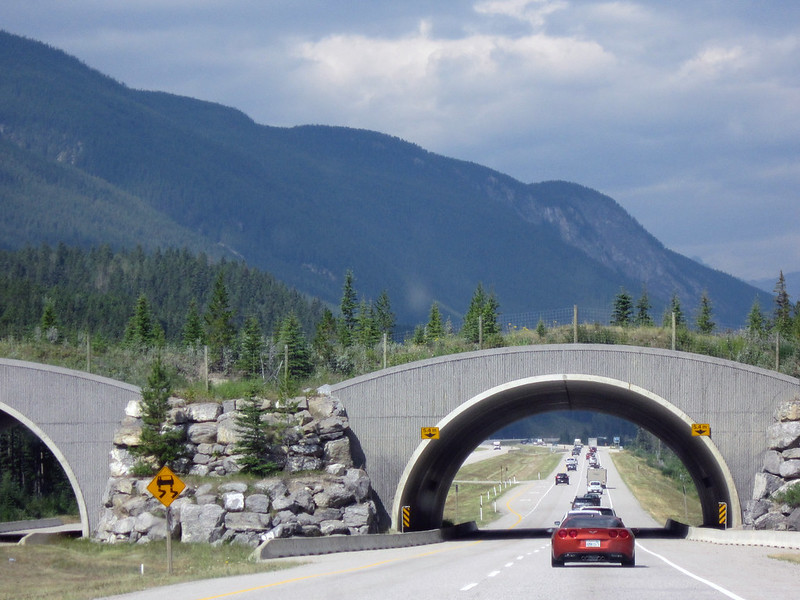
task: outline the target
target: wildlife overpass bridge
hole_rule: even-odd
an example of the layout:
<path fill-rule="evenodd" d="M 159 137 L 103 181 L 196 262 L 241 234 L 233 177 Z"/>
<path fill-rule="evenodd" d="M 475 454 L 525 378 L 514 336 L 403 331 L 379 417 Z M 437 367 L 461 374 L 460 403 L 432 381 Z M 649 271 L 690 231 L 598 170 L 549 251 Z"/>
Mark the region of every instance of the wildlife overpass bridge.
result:
<path fill-rule="evenodd" d="M 474 448 L 498 429 L 526 417 L 551 411 L 572 410 L 596 411 L 618 416 L 649 430 L 673 449 L 688 469 L 700 495 L 706 525 L 718 522 L 718 501 L 727 501 L 730 525 L 741 525 L 741 500 L 749 497 L 767 449 L 767 430 L 778 405 L 800 395 L 800 380 L 738 363 L 687 353 L 637 347 L 574 344 L 502 348 L 445 356 L 386 369 L 330 386 L 330 393 L 341 400 L 349 415 L 354 460 L 370 474 L 383 527 L 398 526 L 402 506 L 412 507 L 412 530 L 435 528 L 441 524 L 445 499 L 457 470 Z M 85 537 L 98 527 L 114 434 L 123 419 L 128 402 L 141 398 L 138 387 L 87 373 L 21 361 L 0 359 L 0 428 L 16 421 L 23 424 L 45 443 L 63 467 L 76 495 Z M 421 427 L 439 427 L 440 439 L 421 440 Z M 691 425 L 710 423 L 711 436 L 692 436 Z"/>

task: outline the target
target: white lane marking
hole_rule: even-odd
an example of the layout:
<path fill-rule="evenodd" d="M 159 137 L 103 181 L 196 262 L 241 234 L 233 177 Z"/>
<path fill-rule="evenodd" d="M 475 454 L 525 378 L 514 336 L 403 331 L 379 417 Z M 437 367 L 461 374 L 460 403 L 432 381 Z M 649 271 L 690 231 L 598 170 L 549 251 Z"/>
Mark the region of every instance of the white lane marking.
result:
<path fill-rule="evenodd" d="M 712 582 L 694 574 L 687 570 L 677 565 L 666 558 L 642 546 L 640 542 L 636 541 L 636 546 L 648 553 L 658 558 L 671 567 L 688 576 L 712 588 L 730 598 L 734 600 L 745 600 L 745 599 L 726 589 Z"/>
<path fill-rule="evenodd" d="M 486 576 L 491 577 L 493 577 L 501 573 L 499 572 L 501 571 L 492 571 Z"/>
<path fill-rule="evenodd" d="M 524 555 L 519 555 L 518 557 L 517 555 L 517 560 L 522 560 L 524 557 Z"/>
<path fill-rule="evenodd" d="M 478 585 L 477 583 L 471 583 L 461 588 L 460 591 L 468 591 Z"/>
<path fill-rule="evenodd" d="M 510 563 L 507 563 L 503 566 L 507 568 L 513 566 L 514 563 L 512 562 L 508 562 Z"/>

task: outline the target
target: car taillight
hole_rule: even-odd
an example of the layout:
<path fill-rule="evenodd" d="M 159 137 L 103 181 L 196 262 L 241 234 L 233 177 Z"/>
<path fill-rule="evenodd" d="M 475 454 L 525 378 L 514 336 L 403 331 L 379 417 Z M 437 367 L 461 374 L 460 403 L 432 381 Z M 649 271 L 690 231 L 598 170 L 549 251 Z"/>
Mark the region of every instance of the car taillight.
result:
<path fill-rule="evenodd" d="M 578 535 L 578 531 L 574 529 L 570 529 L 568 532 L 569 537 L 572 538 L 576 538 Z"/>
<path fill-rule="evenodd" d="M 612 530 L 608 530 L 608 534 L 609 538 L 616 538 L 621 533 L 616 530 L 610 529 Z"/>
<path fill-rule="evenodd" d="M 630 535 L 627 530 L 621 530 L 617 533 L 619 533 L 619 537 L 622 539 L 627 539 L 631 536 Z"/>
<path fill-rule="evenodd" d="M 563 529 L 559 529 L 561 530 L 558 530 L 557 534 L 559 538 L 564 539 L 567 537 L 567 531 Z"/>

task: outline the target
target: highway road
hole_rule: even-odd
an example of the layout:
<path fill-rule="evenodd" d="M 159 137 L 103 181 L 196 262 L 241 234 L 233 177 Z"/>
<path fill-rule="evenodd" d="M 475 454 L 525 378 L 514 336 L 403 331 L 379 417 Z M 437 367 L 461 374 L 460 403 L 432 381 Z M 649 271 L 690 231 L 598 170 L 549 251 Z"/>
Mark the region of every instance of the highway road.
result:
<path fill-rule="evenodd" d="M 529 538 L 450 542 L 404 549 L 346 553 L 302 558 L 305 564 L 276 572 L 189 583 L 114 597 L 127 600 L 249 600 L 269 598 L 331 600 L 379 597 L 383 600 L 405 600 L 441 598 L 509 600 L 598 598 L 620 600 L 730 599 L 753 600 L 796 600 L 800 566 L 768 558 L 776 550 L 767 548 L 723 546 L 682 540 L 648 539 L 637 541 L 637 566 L 631 570 L 608 564 L 567 564 L 566 568 L 553 569 L 550 565 L 549 538 Z M 492 527 L 498 529 L 547 527 L 564 514 L 574 496 L 584 491 L 586 462 L 582 456 L 577 478 L 572 471 L 570 485 L 555 486 L 553 478 L 523 483 L 510 489 L 498 502 L 503 515 Z M 600 449 L 602 465 L 609 468 L 609 486 L 603 503 L 611 503 L 630 527 L 647 527 L 657 525 L 638 506 L 617 475 L 606 449 Z"/>

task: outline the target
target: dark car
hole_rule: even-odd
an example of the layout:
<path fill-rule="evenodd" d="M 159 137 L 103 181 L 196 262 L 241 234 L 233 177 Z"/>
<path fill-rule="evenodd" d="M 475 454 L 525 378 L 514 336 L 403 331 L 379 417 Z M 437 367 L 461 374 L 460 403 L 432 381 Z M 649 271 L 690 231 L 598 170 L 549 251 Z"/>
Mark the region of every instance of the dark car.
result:
<path fill-rule="evenodd" d="M 555 477 L 555 485 L 557 485 L 563 483 L 569 485 L 569 475 L 566 473 L 557 473 Z"/>
<path fill-rule="evenodd" d="M 618 562 L 625 567 L 635 567 L 635 540 L 633 531 L 625 527 L 621 520 L 616 517 L 593 513 L 584 515 L 568 515 L 551 536 L 551 566 L 556 567 L 563 567 L 566 562 Z"/>
<path fill-rule="evenodd" d="M 594 495 L 588 495 L 580 496 L 575 498 L 572 504 L 572 509 L 577 509 L 583 506 L 601 506 L 601 497 Z"/>
<path fill-rule="evenodd" d="M 566 466 L 567 470 L 570 471 L 577 471 L 577 465 L 574 463 L 568 463 Z"/>

